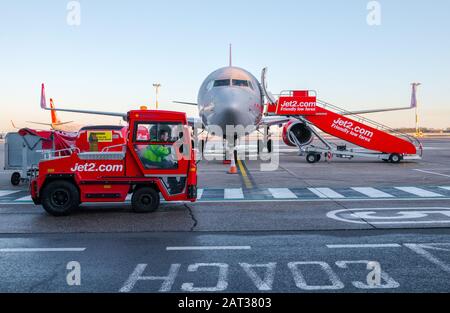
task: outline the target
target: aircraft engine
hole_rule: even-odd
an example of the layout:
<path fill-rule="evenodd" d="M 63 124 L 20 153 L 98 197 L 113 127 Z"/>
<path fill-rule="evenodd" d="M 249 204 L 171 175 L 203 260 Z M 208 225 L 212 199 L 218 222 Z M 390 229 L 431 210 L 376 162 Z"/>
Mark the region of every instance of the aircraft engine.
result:
<path fill-rule="evenodd" d="M 313 141 L 314 137 L 312 132 L 310 128 L 305 124 L 297 120 L 293 120 L 283 126 L 282 138 L 285 144 L 292 146 L 297 146 L 292 136 L 294 136 L 302 146 L 309 145 Z"/>

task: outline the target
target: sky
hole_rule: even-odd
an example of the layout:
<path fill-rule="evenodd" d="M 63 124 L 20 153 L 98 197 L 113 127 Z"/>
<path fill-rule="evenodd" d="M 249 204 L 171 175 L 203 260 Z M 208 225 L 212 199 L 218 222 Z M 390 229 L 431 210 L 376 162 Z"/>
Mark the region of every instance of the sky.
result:
<path fill-rule="evenodd" d="M 144 105 L 154 107 L 155 97 L 154 82 L 161 83 L 160 104 L 161 109 L 185 111 L 191 116 L 198 114 L 197 108 L 174 104 L 173 100 L 196 102 L 199 87 L 209 73 L 228 64 L 228 44 L 233 43 L 233 65 L 245 68 L 259 78 L 262 67 L 269 67 L 268 80 L 270 90 L 274 93 L 290 89 L 315 89 L 320 99 L 350 110 L 360 110 L 410 105 L 411 82 L 422 82 L 418 95 L 421 126 L 443 128 L 450 127 L 450 106 L 448 93 L 450 80 L 450 0 L 380 0 L 379 25 L 369 25 L 366 18 L 375 11 L 368 9 L 368 0 L 316 0 L 312 1 L 288 0 L 237 0 L 221 1 L 199 0 L 130 1 L 80 0 L 80 25 L 72 25 L 67 20 L 75 12 L 66 0 L 0 0 L 0 131 L 11 129 L 10 119 L 18 126 L 30 126 L 27 121 L 49 122 L 50 114 L 39 107 L 40 83 L 46 83 L 47 97 L 53 97 L 57 107 L 124 112 Z M 370 115 L 374 119 L 393 127 L 413 127 L 415 122 L 413 110 Z M 82 124 L 119 123 L 117 119 L 66 113 L 59 113 L 60 120 Z"/>

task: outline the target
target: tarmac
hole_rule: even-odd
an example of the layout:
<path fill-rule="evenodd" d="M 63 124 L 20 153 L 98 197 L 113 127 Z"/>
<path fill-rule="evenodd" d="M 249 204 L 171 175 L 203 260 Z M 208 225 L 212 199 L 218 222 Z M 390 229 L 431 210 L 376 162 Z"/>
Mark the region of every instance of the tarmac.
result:
<path fill-rule="evenodd" d="M 195 203 L 163 203 L 159 212 L 146 215 L 132 214 L 129 202 L 121 204 L 85 205 L 71 217 L 57 218 L 49 216 L 42 208 L 31 203 L 26 184 L 15 188 L 8 183 L 11 172 L 0 171 L 0 291 L 77 291 L 196 292 L 195 286 L 216 286 L 207 291 L 244 292 L 270 291 L 275 292 L 325 291 L 365 292 L 378 290 L 354 283 L 357 275 L 364 282 L 365 261 L 378 260 L 389 275 L 384 275 L 384 292 L 449 292 L 450 258 L 450 138 L 445 138 L 423 139 L 424 160 L 391 164 L 374 159 L 356 158 L 352 160 L 333 159 L 310 165 L 292 148 L 283 145 L 279 147 L 279 163 L 272 172 L 263 170 L 269 162 L 248 159 L 238 162 L 238 175 L 227 174 L 227 166 L 220 161 L 200 161 L 199 166 L 199 200 Z M 65 262 L 75 258 L 84 266 L 87 277 L 83 285 L 72 288 L 65 283 Z M 179 265 L 177 275 L 170 287 L 164 289 L 161 283 L 136 279 L 139 264 L 147 264 L 146 271 L 159 276 L 164 276 Z M 34 264 L 40 260 L 35 275 L 12 268 Z M 51 251 L 52 247 L 82 247 L 83 251 Z M 266 273 L 255 274 L 246 264 L 253 264 L 255 268 L 266 268 Z M 0 144 L 0 167 L 3 161 L 3 145 Z M 194 264 L 210 264 L 202 271 Z M 258 278 L 267 278 L 267 285 L 262 284 Z M 166 250 L 174 246 L 185 250 Z M 215 247 L 211 252 L 201 249 Z M 271 271 L 278 274 L 272 280 Z M 98 271 L 103 260 L 105 265 Z"/>

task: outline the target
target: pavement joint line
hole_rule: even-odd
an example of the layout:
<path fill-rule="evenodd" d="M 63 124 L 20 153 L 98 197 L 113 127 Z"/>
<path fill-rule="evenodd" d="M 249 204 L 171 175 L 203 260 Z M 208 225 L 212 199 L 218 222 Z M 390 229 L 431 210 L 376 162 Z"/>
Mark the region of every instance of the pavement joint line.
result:
<path fill-rule="evenodd" d="M 0 253 L 10 253 L 29 252 L 83 252 L 87 249 L 85 248 L 2 248 L 4 249 L 0 249 Z"/>
<path fill-rule="evenodd" d="M 184 247 L 166 247 L 166 251 L 191 251 L 200 250 L 198 251 L 207 250 L 252 250 L 251 246 L 186 246 Z"/>
<path fill-rule="evenodd" d="M 329 244 L 331 245 L 327 245 L 326 244 L 327 248 L 333 249 L 350 248 L 399 248 L 403 247 L 399 244 Z"/>

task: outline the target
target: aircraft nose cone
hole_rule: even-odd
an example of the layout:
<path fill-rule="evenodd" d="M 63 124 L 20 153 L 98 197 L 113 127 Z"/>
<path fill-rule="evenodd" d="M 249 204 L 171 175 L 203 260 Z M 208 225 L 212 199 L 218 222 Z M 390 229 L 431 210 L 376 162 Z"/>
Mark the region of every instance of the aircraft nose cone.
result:
<path fill-rule="evenodd" d="M 227 93 L 217 94 L 214 100 L 214 114 L 211 121 L 216 125 L 220 126 L 223 129 L 225 129 L 227 125 L 234 126 L 241 125 L 245 127 L 252 124 L 249 114 L 249 107 L 251 99 L 246 93 L 239 92 L 238 90 L 232 92 L 228 89 Z"/>

